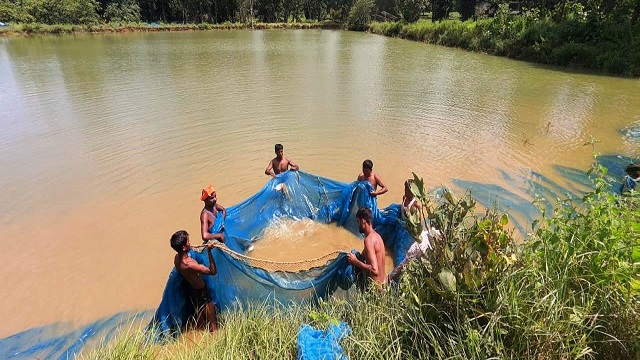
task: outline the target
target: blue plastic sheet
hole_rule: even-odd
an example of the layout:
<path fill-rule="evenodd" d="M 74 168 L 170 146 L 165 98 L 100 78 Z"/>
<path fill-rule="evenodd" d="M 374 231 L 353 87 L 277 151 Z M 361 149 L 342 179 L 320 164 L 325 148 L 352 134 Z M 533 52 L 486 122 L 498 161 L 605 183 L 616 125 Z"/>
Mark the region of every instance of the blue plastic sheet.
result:
<path fill-rule="evenodd" d="M 307 324 L 303 324 L 299 329 L 297 342 L 298 350 L 297 360 L 336 360 L 347 359 L 342 347 L 339 342 L 351 333 L 350 326 L 341 321 L 338 325 L 331 324 L 326 331 L 315 329 Z"/>
<path fill-rule="evenodd" d="M 151 310 L 146 312 L 127 312 L 119 313 L 84 326 L 80 327 L 65 323 L 57 323 L 27 330 L 0 340 L 0 359 L 74 359 L 86 345 L 95 345 L 101 341 L 107 342 L 117 333 L 117 329 L 123 326 L 129 325 L 134 321 L 147 321 L 152 314 Z"/>
<path fill-rule="evenodd" d="M 357 209 L 367 205 L 372 211 L 374 228 L 380 233 L 388 248 L 392 250 L 396 265 L 402 261 L 413 240 L 399 220 L 399 205 L 393 205 L 380 211 L 377 206 L 377 199 L 369 195 L 372 188 L 368 182 L 356 182 L 347 184 L 303 172 L 290 171 L 281 174 L 267 183 L 258 193 L 243 202 L 228 208 L 224 229 L 227 247 L 238 253 L 244 253 L 251 244 L 261 238 L 265 230 L 277 220 L 284 218 L 298 219 L 310 219 L 323 223 L 335 223 L 359 236 L 355 216 Z M 331 294 L 339 287 L 345 289 L 353 284 L 354 278 L 346 260 L 345 252 L 321 266 L 298 272 L 270 272 L 240 260 L 221 250 L 213 249 L 213 255 L 217 270 L 216 276 L 203 276 L 218 311 L 241 308 L 253 302 L 280 305 L 295 303 L 312 303 Z M 188 285 L 174 269 L 170 275 L 159 307 L 148 329 L 154 331 L 160 341 L 177 336 L 193 313 L 190 303 L 185 296 Z M 199 263 L 208 266 L 208 256 L 192 250 L 189 255 Z"/>

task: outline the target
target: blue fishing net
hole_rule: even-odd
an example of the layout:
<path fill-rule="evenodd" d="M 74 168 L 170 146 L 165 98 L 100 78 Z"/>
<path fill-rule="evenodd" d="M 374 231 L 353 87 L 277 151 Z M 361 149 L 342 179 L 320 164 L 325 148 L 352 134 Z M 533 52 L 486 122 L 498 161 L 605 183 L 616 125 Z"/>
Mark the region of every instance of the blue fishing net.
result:
<path fill-rule="evenodd" d="M 80 327 L 76 325 L 67 323 L 57 323 L 30 329 L 0 340 L 0 359 L 58 359 L 62 360 L 73 359 L 83 348 L 96 346 L 101 342 L 108 342 L 117 334 L 117 330 L 123 327 L 129 327 L 136 322 L 147 322 L 153 314 L 152 310 L 143 312 L 123 312 L 99 320 L 87 325 Z"/>
<path fill-rule="evenodd" d="M 257 302 L 286 305 L 291 303 L 314 302 L 331 294 L 339 288 L 346 289 L 355 282 L 354 272 L 346 260 L 346 253 L 341 253 L 301 270 L 287 268 L 291 265 L 243 257 L 250 245 L 261 238 L 265 230 L 275 222 L 285 218 L 295 220 L 308 219 L 325 224 L 334 223 L 359 236 L 354 213 L 361 207 L 366 206 L 372 210 L 372 223 L 394 255 L 394 263 L 399 264 L 414 241 L 399 220 L 399 205 L 393 205 L 380 211 L 377 206 L 377 199 L 368 194 L 373 190 L 369 182 L 356 182 L 347 184 L 299 171 L 290 171 L 279 175 L 264 186 L 258 193 L 246 200 L 227 209 L 227 216 L 223 225 L 221 216 L 217 217 L 212 231 L 223 229 L 229 251 L 214 248 L 213 255 L 217 270 L 216 276 L 203 276 L 217 310 L 224 311 Z M 174 269 L 170 275 L 159 307 L 148 329 L 161 340 L 176 336 L 187 323 L 194 310 L 186 295 L 189 286 Z M 199 263 L 209 266 L 206 252 L 191 250 L 189 255 Z M 304 261 L 293 265 L 304 267 Z"/>
<path fill-rule="evenodd" d="M 327 330 L 319 330 L 314 328 L 307 324 L 303 324 L 298 331 L 297 345 L 298 349 L 297 360 L 343 360 L 348 358 L 339 342 L 351 333 L 350 326 L 343 322 L 336 324 L 330 324 Z"/>

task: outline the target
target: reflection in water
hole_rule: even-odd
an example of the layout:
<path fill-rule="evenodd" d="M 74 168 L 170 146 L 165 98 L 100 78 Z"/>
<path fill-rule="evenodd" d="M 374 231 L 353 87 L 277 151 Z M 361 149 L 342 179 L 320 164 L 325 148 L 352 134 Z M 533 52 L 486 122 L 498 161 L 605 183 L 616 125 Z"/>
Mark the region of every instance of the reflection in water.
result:
<path fill-rule="evenodd" d="M 44 37 L 0 39 L 0 187 L 0 250 L 7 259 L 0 268 L 0 292 L 11 295 L 0 299 L 1 336 L 43 324 L 64 320 L 86 323 L 121 311 L 156 307 L 174 255 L 168 244 L 169 235 L 184 228 L 195 237 L 199 232 L 200 188 L 211 181 L 218 190 L 218 201 L 227 207 L 252 195 L 268 180 L 263 174 L 275 143 L 284 143 L 286 153 L 306 171 L 346 182 L 354 181 L 364 159 L 371 158 L 390 191 L 378 199 L 381 207 L 401 200 L 404 180 L 414 171 L 425 178 L 428 187 L 457 184 L 463 187 L 476 187 L 488 204 L 496 194 L 515 207 L 525 207 L 536 187 L 549 197 L 562 192 L 550 183 L 574 192 L 583 186 L 573 187 L 556 168 L 586 169 L 591 162 L 591 148 L 582 146 L 592 135 L 599 139 L 598 151 L 637 156 L 639 143 L 617 132 L 640 119 L 640 81 L 575 74 L 537 68 L 526 63 L 379 36 L 345 31 L 244 31 Z M 520 209 L 519 225 L 525 232 L 535 212 Z"/>

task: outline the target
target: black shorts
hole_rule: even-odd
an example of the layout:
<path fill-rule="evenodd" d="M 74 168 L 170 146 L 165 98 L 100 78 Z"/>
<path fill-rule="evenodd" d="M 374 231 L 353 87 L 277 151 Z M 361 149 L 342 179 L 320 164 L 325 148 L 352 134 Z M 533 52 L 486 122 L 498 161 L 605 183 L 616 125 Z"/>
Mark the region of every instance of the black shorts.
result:
<path fill-rule="evenodd" d="M 212 302 L 208 287 L 205 285 L 202 289 L 196 289 L 190 288 L 189 295 L 193 308 L 197 311 L 204 307 L 207 303 Z"/>

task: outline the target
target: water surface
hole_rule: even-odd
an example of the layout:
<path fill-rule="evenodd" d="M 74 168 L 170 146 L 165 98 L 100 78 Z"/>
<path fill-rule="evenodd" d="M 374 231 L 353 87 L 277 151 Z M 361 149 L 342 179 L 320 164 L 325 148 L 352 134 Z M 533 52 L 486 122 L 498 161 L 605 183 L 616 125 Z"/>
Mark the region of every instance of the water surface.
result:
<path fill-rule="evenodd" d="M 269 178 L 263 174 L 276 142 L 284 143 L 286 153 L 306 171 L 346 182 L 354 181 L 364 159 L 369 158 L 391 191 L 378 199 L 381 205 L 401 201 L 403 181 L 414 171 L 424 177 L 429 187 L 454 184 L 454 180 L 495 184 L 527 197 L 526 188 L 507 180 L 504 173 L 530 178 L 533 170 L 559 182 L 565 181 L 550 169 L 554 164 L 587 169 L 593 150 L 582 145 L 594 137 L 600 140 L 598 151 L 638 156 L 639 144 L 618 133 L 623 128 L 640 124 L 640 81 L 571 73 L 491 56 L 360 33 L 306 30 L 302 31 L 219 31 L 147 34 L 56 36 L 0 39 L 0 251 L 5 259 L 0 267 L 0 318 L 0 336 L 62 320 L 84 323 L 124 310 L 153 308 L 158 305 L 173 259 L 168 237 L 181 228 L 199 237 L 200 189 L 210 181 L 218 190 L 218 201 L 227 207 L 257 192 Z"/>

